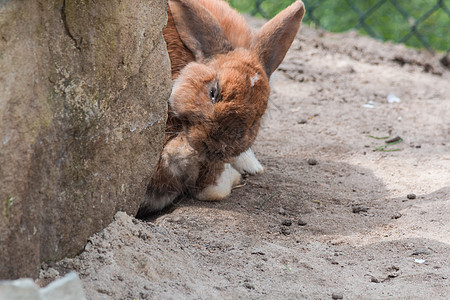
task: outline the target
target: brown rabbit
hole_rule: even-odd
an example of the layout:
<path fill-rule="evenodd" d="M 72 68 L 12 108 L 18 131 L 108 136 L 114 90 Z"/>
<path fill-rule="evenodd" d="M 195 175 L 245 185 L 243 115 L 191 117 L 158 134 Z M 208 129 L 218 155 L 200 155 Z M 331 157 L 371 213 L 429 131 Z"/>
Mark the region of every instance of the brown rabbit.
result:
<path fill-rule="evenodd" d="M 173 89 L 169 102 L 169 114 L 167 122 L 165 144 L 159 161 L 138 214 L 140 216 L 162 209 L 173 201 L 179 194 L 187 192 L 201 200 L 217 200 L 225 198 L 230 194 L 232 187 L 240 181 L 241 173 L 256 174 L 264 170 L 250 149 L 257 135 L 262 117 L 266 109 L 270 92 L 269 78 L 282 61 L 300 27 L 305 10 L 302 1 L 295 2 L 263 26 L 255 36 L 242 17 L 225 2 L 220 0 L 169 0 L 168 21 L 164 34 L 172 66 Z"/>

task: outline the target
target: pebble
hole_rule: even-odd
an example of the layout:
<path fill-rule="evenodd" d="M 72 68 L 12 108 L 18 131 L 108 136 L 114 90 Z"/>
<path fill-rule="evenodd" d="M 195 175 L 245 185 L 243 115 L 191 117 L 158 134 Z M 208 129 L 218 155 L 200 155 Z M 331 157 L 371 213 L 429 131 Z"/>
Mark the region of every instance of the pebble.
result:
<path fill-rule="evenodd" d="M 311 165 L 317 165 L 317 163 L 318 163 L 316 159 L 313 158 L 309 158 L 307 161 L 308 164 Z"/>
<path fill-rule="evenodd" d="M 286 227 L 282 226 L 280 230 L 282 234 L 286 235 L 290 235 L 291 231 Z"/>
<path fill-rule="evenodd" d="M 442 64 L 443 65 L 447 67 L 448 68 L 450 68 L 450 52 L 448 53 L 442 57 L 440 61 Z"/>
<path fill-rule="evenodd" d="M 307 120 L 306 119 L 302 119 L 296 123 L 301 124 L 306 124 L 307 122 Z"/>
<path fill-rule="evenodd" d="M 402 215 L 402 214 L 398 212 L 396 213 L 395 213 L 390 217 L 393 219 L 398 219 L 403 216 Z"/>
<path fill-rule="evenodd" d="M 399 276 L 399 273 L 397 272 L 392 272 L 388 274 L 388 278 L 395 278 Z"/>
<path fill-rule="evenodd" d="M 369 208 L 365 206 L 361 205 L 352 205 L 352 212 L 354 213 L 367 212 Z"/>
<path fill-rule="evenodd" d="M 242 285 L 248 289 L 255 289 L 255 287 L 252 283 L 246 282 Z"/>
<path fill-rule="evenodd" d="M 307 222 L 303 220 L 300 218 L 299 218 L 297 223 L 299 226 L 303 226 L 307 225 Z"/>
<path fill-rule="evenodd" d="M 421 145 L 420 144 L 410 143 L 410 147 L 413 148 L 417 148 L 417 149 L 421 148 Z"/>
<path fill-rule="evenodd" d="M 41 271 L 41 275 L 45 278 L 49 278 L 53 279 L 58 277 L 60 275 L 59 271 L 51 267 L 50 266 L 47 270 L 43 271 Z"/>
<path fill-rule="evenodd" d="M 172 218 L 172 222 L 177 223 L 179 223 L 183 221 L 183 218 L 180 216 L 175 216 Z"/>
<path fill-rule="evenodd" d="M 332 293 L 332 299 L 343 299 L 343 294 L 341 293 Z"/>
<path fill-rule="evenodd" d="M 416 195 L 413 193 L 411 193 L 407 195 L 407 198 L 410 199 L 416 199 Z"/>
<path fill-rule="evenodd" d="M 292 224 L 292 220 L 288 219 L 286 219 L 282 221 L 282 225 L 287 226 L 291 226 Z"/>
<path fill-rule="evenodd" d="M 284 209 L 281 207 L 280 206 L 279 213 L 281 215 L 286 215 L 286 213 L 285 209 Z"/>
<path fill-rule="evenodd" d="M 330 263 L 333 265 L 339 265 L 339 262 L 333 259 L 330 259 Z"/>

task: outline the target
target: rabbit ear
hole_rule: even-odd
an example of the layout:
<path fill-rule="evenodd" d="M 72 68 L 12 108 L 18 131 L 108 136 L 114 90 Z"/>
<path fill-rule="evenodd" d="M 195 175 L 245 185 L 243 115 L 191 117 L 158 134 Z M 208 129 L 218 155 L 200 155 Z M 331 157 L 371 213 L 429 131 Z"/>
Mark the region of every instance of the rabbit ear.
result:
<path fill-rule="evenodd" d="M 251 49 L 256 52 L 262 62 L 268 77 L 275 71 L 284 58 L 298 31 L 305 12 L 303 1 L 296 1 L 268 22 L 259 30 L 254 39 L 251 46 Z"/>
<path fill-rule="evenodd" d="M 194 55 L 198 61 L 216 54 L 224 54 L 234 49 L 231 44 L 227 39 L 216 17 L 195 0 L 170 0 L 169 5 L 175 24 L 176 28 L 181 39 L 186 46 Z"/>

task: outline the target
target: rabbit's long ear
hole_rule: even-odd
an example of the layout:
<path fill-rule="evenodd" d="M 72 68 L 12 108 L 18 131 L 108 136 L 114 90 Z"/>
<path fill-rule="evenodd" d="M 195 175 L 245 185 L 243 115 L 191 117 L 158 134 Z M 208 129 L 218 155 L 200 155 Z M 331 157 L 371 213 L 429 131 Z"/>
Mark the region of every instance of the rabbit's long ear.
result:
<path fill-rule="evenodd" d="M 283 60 L 297 33 L 300 27 L 301 22 L 305 12 L 303 1 L 296 1 L 268 22 L 259 30 L 254 39 L 250 48 L 257 53 L 266 71 L 268 78 L 272 74 Z"/>
<path fill-rule="evenodd" d="M 194 55 L 198 61 L 216 54 L 224 54 L 232 50 L 233 48 L 231 44 L 227 39 L 216 17 L 198 2 L 194 0 L 170 0 L 169 4 L 176 28 L 181 39 L 186 46 Z"/>

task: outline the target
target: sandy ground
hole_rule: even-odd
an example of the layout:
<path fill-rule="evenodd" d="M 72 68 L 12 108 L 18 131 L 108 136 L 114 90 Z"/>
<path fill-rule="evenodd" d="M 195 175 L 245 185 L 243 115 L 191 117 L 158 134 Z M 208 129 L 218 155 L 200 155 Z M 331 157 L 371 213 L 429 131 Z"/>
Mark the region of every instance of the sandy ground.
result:
<path fill-rule="evenodd" d="M 84 252 L 77 257 L 43 266 L 38 282 L 42 285 L 72 270 L 80 274 L 89 299 L 333 299 L 450 299 L 450 71 L 439 64 L 437 56 L 358 36 L 354 33 L 330 34 L 303 27 L 284 62 L 273 76 L 271 104 L 258 139 L 253 148 L 266 170 L 265 174 L 245 178 L 227 200 L 210 203 L 184 198 L 159 215 L 147 221 L 137 220 L 122 213 L 116 214 L 116 220 L 103 231 L 91 238 Z M 384 149 L 400 151 L 373 151 L 378 147 L 385 145 L 385 140 L 372 138 L 400 136 L 404 141 Z M 387 97 L 391 94 L 399 98 L 400 102 L 388 103 Z M 407 194 L 415 194 L 415 199 L 408 199 Z"/>

